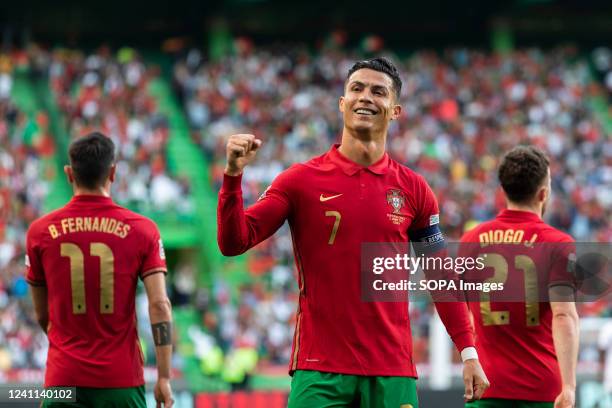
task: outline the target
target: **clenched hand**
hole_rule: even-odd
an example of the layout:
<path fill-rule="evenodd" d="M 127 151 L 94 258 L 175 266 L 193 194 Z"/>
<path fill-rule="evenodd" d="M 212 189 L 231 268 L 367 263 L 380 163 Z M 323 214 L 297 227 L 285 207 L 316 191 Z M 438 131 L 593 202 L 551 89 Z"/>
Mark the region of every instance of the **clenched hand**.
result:
<path fill-rule="evenodd" d="M 225 169 L 225 174 L 232 176 L 240 175 L 245 167 L 252 162 L 258 149 L 262 144 L 261 139 L 256 139 L 254 135 L 250 134 L 236 134 L 229 137 L 226 147 L 226 153 L 227 163 Z"/>

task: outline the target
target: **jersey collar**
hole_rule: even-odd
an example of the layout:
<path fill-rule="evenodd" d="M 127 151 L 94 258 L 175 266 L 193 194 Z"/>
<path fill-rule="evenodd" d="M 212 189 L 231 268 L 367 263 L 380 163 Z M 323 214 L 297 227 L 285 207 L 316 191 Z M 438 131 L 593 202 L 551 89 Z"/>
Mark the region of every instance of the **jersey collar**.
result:
<path fill-rule="evenodd" d="M 80 194 L 72 197 L 71 202 L 98 202 L 96 203 L 112 202 L 112 198 L 100 195 Z"/>
<path fill-rule="evenodd" d="M 369 166 L 363 166 L 352 161 L 341 154 L 338 150 L 340 144 L 334 144 L 327 154 L 329 160 L 340 168 L 347 175 L 351 176 L 363 169 L 367 170 L 375 174 L 382 175 L 387 173 L 389 165 L 389 158 L 386 152 L 380 160 Z"/>
<path fill-rule="evenodd" d="M 499 213 L 498 218 L 505 218 L 514 220 L 518 219 L 522 221 L 533 222 L 542 222 L 542 220 L 539 216 L 534 213 L 529 211 L 513 210 L 508 209 L 504 209 Z"/>

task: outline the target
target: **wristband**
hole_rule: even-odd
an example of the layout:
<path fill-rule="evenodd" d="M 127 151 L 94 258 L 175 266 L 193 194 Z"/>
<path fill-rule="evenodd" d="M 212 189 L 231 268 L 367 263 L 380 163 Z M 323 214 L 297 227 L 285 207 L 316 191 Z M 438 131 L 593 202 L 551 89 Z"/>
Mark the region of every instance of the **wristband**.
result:
<path fill-rule="evenodd" d="M 466 347 L 460 352 L 461 356 L 462 362 L 464 362 L 469 359 L 478 359 L 478 356 L 477 351 L 475 347 Z"/>

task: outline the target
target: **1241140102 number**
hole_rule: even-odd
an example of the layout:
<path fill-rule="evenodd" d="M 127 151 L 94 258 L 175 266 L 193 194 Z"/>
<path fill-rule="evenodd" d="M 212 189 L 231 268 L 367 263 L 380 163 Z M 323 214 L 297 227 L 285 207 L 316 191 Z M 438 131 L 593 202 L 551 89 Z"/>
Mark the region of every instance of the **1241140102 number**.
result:
<path fill-rule="evenodd" d="M 44 399 L 56 401 L 73 402 L 76 400 L 75 389 L 74 387 L 55 387 L 51 388 L 20 388 L 8 389 L 4 398 L 0 398 L 0 401 L 5 400 L 39 400 Z"/>

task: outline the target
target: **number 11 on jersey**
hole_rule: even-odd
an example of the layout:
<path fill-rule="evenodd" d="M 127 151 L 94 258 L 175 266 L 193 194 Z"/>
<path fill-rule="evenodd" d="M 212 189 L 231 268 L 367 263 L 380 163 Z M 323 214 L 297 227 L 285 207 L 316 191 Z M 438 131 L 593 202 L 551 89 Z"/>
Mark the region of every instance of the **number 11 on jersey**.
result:
<path fill-rule="evenodd" d="M 110 247 L 104 243 L 98 242 L 90 243 L 90 255 L 100 258 L 100 312 L 103 314 L 111 314 L 114 310 L 114 256 Z M 73 314 L 86 314 L 85 287 L 84 254 L 78 245 L 71 243 L 62 243 L 60 249 L 62 257 L 68 257 L 70 260 L 70 274 L 72 297 Z"/>

